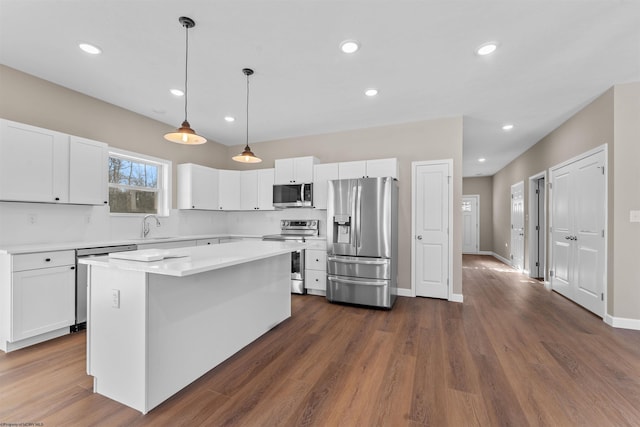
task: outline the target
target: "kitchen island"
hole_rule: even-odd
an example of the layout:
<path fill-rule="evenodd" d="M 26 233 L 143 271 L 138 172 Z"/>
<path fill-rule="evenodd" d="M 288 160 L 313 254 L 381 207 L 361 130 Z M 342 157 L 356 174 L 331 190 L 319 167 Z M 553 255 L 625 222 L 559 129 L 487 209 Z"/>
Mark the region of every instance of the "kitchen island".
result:
<path fill-rule="evenodd" d="M 271 329 L 291 316 L 290 277 L 290 253 L 302 246 L 296 243 L 243 241 L 221 245 L 181 248 L 164 251 L 151 249 L 126 253 L 132 259 L 164 259 L 152 261 L 136 261 L 105 256 L 81 260 L 89 266 L 87 348 L 87 372 L 94 377 L 94 391 L 142 412 L 146 413 Z"/>

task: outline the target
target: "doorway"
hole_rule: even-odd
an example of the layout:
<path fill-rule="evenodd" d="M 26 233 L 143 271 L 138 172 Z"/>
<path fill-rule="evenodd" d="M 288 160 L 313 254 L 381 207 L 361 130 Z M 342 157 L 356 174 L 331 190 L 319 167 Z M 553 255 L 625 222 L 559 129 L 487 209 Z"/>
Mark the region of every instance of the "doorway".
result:
<path fill-rule="evenodd" d="M 412 162 L 412 291 L 414 295 L 434 298 L 451 299 L 452 295 L 450 281 L 452 275 L 453 247 L 450 225 L 453 221 L 453 199 L 451 179 L 453 167 L 453 160 L 440 160 L 438 161 L 428 161 Z"/>
<path fill-rule="evenodd" d="M 511 186 L 511 260 L 512 267 L 520 271 L 524 271 L 524 236 L 525 232 L 524 223 L 524 181 L 521 181 Z"/>
<path fill-rule="evenodd" d="M 462 212 L 463 234 L 463 243 L 462 252 L 468 254 L 475 254 L 479 252 L 479 195 L 464 195 L 462 199 Z"/>
<path fill-rule="evenodd" d="M 546 214 L 547 210 L 546 199 L 546 172 L 542 172 L 529 178 L 529 239 L 529 276 L 541 280 L 546 280 L 546 268 L 545 264 L 546 256 Z"/>

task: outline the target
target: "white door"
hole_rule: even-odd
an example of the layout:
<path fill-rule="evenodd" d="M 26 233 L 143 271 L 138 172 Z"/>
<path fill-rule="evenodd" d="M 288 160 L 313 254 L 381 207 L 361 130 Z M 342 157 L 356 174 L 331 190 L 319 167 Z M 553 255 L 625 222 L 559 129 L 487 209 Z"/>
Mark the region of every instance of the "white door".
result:
<path fill-rule="evenodd" d="M 413 245 L 412 249 L 413 261 L 412 273 L 415 292 L 418 296 L 449 299 L 450 258 L 450 246 L 449 229 L 451 206 L 451 198 L 450 179 L 452 166 L 449 160 L 440 162 L 413 162 Z"/>
<path fill-rule="evenodd" d="M 552 203 L 551 216 L 552 255 L 551 266 L 553 273 L 551 278 L 552 288 L 601 317 L 604 315 L 604 298 L 606 255 L 605 221 L 606 205 L 606 177 L 604 173 L 606 155 L 604 151 L 600 151 L 586 157 L 552 170 L 551 199 Z"/>
<path fill-rule="evenodd" d="M 524 182 L 522 181 L 511 186 L 511 252 L 512 266 L 520 271 L 524 271 Z"/>
<path fill-rule="evenodd" d="M 479 238 L 478 235 L 479 234 L 478 213 L 479 195 L 475 195 L 473 196 L 463 196 L 462 201 L 462 212 L 463 234 L 463 247 L 462 249 L 463 253 L 478 253 Z"/>

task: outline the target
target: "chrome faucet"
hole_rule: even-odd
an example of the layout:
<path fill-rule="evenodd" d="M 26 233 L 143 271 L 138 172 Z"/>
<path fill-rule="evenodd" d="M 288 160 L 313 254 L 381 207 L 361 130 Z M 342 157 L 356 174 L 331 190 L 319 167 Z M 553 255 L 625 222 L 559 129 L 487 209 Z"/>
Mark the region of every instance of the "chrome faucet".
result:
<path fill-rule="evenodd" d="M 142 224 L 142 238 L 146 238 L 150 231 L 150 229 L 149 225 L 146 220 L 151 217 L 155 219 L 156 221 L 156 227 L 159 227 L 161 224 L 159 220 L 156 215 L 152 214 L 148 214 L 143 217 Z"/>

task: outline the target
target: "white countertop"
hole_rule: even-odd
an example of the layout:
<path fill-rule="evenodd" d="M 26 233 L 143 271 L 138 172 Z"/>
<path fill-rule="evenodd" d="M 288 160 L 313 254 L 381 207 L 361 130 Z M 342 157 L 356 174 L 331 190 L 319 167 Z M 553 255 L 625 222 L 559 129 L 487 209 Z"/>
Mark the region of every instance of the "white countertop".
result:
<path fill-rule="evenodd" d="M 117 259 L 104 256 L 79 259 L 79 263 L 127 270 L 139 271 L 156 274 L 182 277 L 227 267 L 287 253 L 304 248 L 304 244 L 291 242 L 245 241 L 240 241 L 217 245 L 179 248 L 162 250 L 162 251 L 180 257 L 148 262 Z M 126 253 L 133 254 L 137 252 L 142 255 L 146 253 L 158 252 L 158 249 L 146 249 L 138 251 Z"/>

